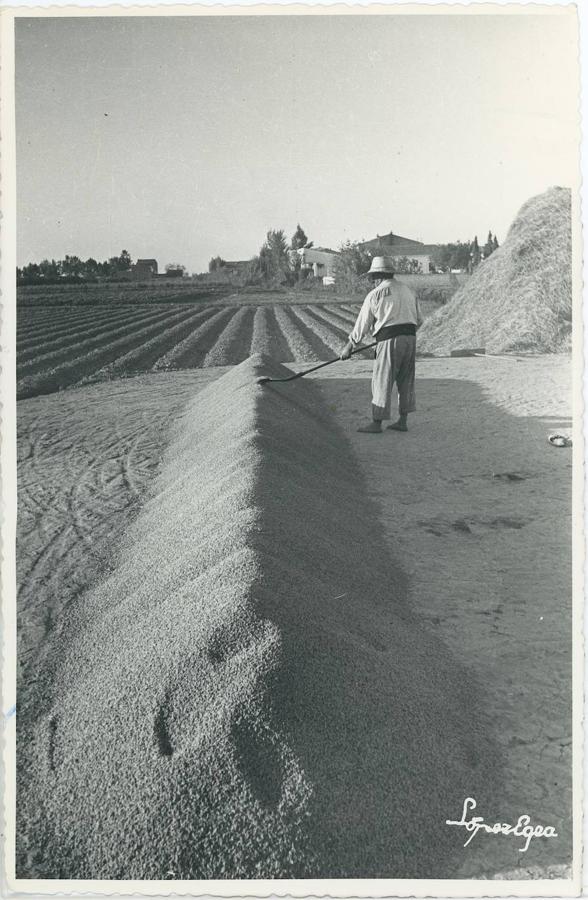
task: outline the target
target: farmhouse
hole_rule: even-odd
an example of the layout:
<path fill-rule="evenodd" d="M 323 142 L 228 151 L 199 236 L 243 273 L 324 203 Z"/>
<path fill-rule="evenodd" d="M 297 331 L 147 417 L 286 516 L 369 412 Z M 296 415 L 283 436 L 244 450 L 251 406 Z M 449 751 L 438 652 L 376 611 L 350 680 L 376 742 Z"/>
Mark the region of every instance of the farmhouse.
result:
<path fill-rule="evenodd" d="M 435 245 L 428 245 L 416 240 L 397 235 L 392 232 L 382 236 L 378 235 L 376 238 L 360 243 L 361 248 L 372 256 L 382 255 L 397 259 L 406 258 L 414 265 L 416 270 L 420 265 L 420 270 L 427 275 L 431 270 L 431 257 L 435 249 Z"/>
<path fill-rule="evenodd" d="M 336 261 L 339 254 L 335 251 L 325 248 L 320 247 L 316 248 L 301 248 L 297 251 L 300 257 L 302 270 L 312 271 L 315 277 L 323 278 L 324 283 L 331 283 L 335 276 L 335 271 Z"/>
<path fill-rule="evenodd" d="M 158 275 L 158 265 L 156 259 L 138 259 L 132 267 L 132 274 L 134 278 L 141 279 L 147 279 Z"/>

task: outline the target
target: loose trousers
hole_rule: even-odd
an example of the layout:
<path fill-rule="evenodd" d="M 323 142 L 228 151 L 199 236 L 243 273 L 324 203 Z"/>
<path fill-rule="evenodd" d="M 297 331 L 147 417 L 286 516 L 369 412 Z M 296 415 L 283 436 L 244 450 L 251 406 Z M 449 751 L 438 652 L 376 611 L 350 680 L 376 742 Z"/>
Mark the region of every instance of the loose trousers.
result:
<path fill-rule="evenodd" d="M 391 400 L 393 386 L 395 382 L 398 390 L 398 407 L 400 416 L 416 410 L 415 381 L 416 338 L 412 335 L 399 335 L 394 338 L 378 343 L 376 347 L 372 381 L 372 415 L 375 420 L 391 419 Z"/>

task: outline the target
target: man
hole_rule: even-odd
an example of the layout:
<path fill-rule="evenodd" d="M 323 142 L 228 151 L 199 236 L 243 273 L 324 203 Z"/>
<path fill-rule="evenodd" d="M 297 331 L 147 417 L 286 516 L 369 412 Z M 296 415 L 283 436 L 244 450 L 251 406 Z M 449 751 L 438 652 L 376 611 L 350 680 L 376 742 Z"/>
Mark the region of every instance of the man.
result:
<path fill-rule="evenodd" d="M 393 260 L 383 257 L 373 257 L 368 276 L 376 282 L 376 287 L 366 296 L 354 327 L 340 358 L 349 359 L 354 348 L 361 343 L 365 337 L 373 333 L 377 341 L 372 379 L 372 422 L 357 429 L 364 433 L 381 433 L 383 420 L 390 419 L 391 399 L 393 384 L 397 384 L 399 403 L 399 418 L 389 429 L 401 432 L 407 432 L 407 415 L 416 409 L 415 390 L 416 332 L 422 321 L 417 299 L 409 287 L 395 280 Z"/>

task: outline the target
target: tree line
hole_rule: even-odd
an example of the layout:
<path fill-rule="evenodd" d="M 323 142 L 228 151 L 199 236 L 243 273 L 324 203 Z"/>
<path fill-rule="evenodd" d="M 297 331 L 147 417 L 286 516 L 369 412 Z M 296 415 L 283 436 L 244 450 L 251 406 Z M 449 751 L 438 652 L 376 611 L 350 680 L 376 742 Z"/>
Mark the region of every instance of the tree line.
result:
<path fill-rule="evenodd" d="M 118 256 L 114 256 L 104 261 L 98 261 L 91 257 L 85 260 L 73 255 L 66 255 L 63 260 L 45 259 L 38 263 L 30 263 L 16 270 L 18 284 L 96 282 L 102 280 L 116 280 L 129 274 L 133 264 L 133 260 L 127 250 L 122 250 Z M 179 264 L 172 263 L 165 266 L 165 272 L 180 271 L 185 274 L 185 267 Z"/>
<path fill-rule="evenodd" d="M 84 260 L 74 255 L 66 255 L 63 260 L 45 259 L 38 263 L 30 263 L 21 268 L 17 268 L 17 282 L 26 283 L 42 282 L 47 283 L 86 281 L 97 281 L 101 278 L 113 276 L 130 271 L 132 264 L 131 257 L 127 250 L 122 250 L 120 254 L 105 261 L 98 261 L 93 258 Z"/>
<path fill-rule="evenodd" d="M 489 257 L 499 246 L 496 235 L 489 231 L 486 243 L 481 247 L 476 235 L 473 241 L 451 243 L 438 245 L 432 256 L 432 262 L 436 270 L 443 272 L 458 269 L 471 272 L 485 259 Z"/>

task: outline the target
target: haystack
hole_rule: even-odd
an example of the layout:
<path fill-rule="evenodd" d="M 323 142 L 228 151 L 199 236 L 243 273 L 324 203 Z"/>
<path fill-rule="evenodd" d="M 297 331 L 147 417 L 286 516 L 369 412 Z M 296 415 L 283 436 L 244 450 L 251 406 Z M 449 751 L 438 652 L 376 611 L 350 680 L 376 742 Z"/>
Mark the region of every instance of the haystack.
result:
<path fill-rule="evenodd" d="M 459 290 L 448 304 L 426 320 L 419 334 L 419 350 L 439 354 L 463 347 L 483 347 L 492 352 L 518 351 L 555 352 L 569 348 L 571 340 L 572 306 L 571 191 L 566 188 L 554 187 L 528 201 L 521 209 L 510 229 L 504 244 L 479 266 L 467 284 Z"/>
<path fill-rule="evenodd" d="M 258 356 L 239 365 L 195 396 L 177 424 L 153 492 L 137 516 L 103 581 L 72 605 L 70 620 L 44 673 L 46 692 L 36 711 L 19 719 L 18 870 L 20 877 L 178 879 L 391 876 L 450 876 L 463 860 L 463 837 L 443 824 L 473 794 L 490 816 L 498 791 L 495 774 L 499 756 L 479 715 L 484 706 L 473 677 L 411 613 L 407 580 L 383 542 L 377 514 L 350 448 L 313 383 L 257 385 L 257 376 L 289 374 L 284 367 Z"/>

